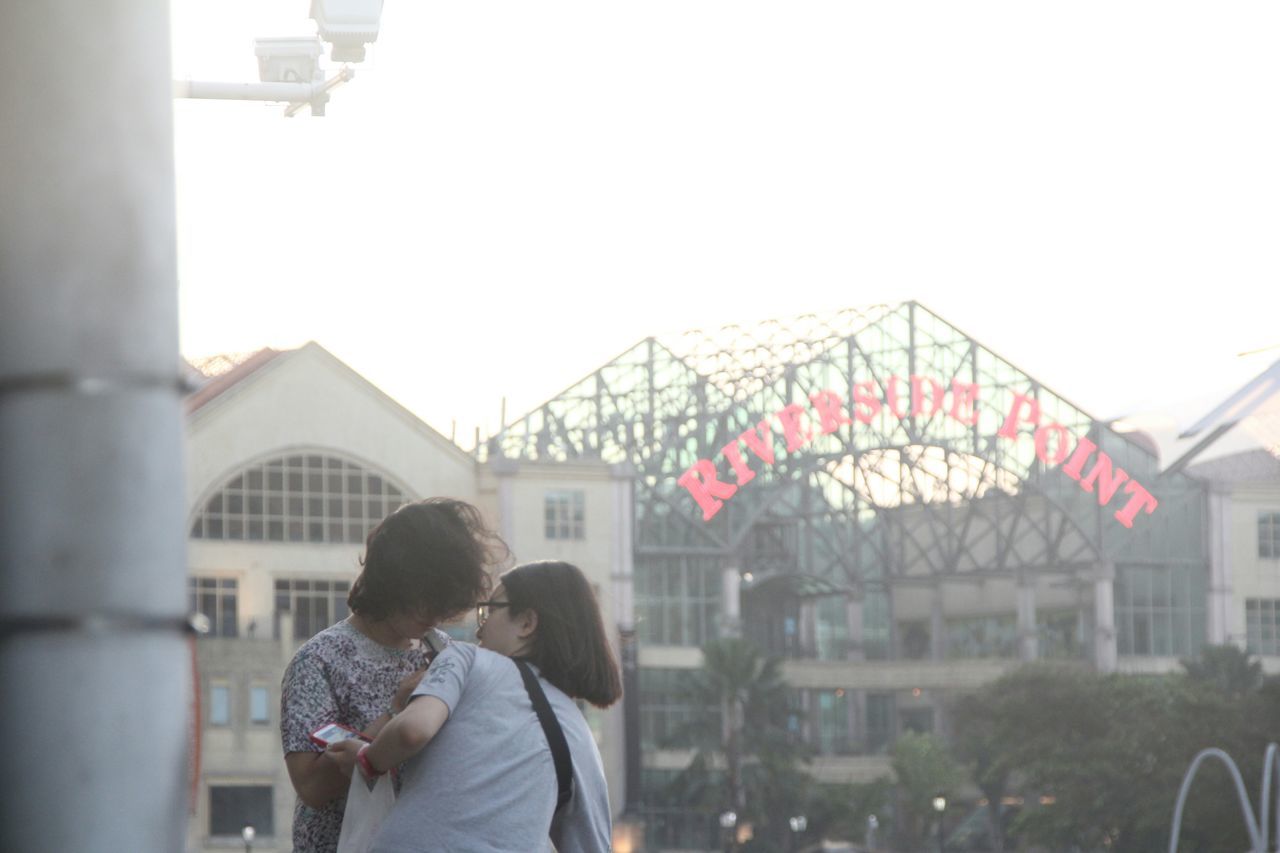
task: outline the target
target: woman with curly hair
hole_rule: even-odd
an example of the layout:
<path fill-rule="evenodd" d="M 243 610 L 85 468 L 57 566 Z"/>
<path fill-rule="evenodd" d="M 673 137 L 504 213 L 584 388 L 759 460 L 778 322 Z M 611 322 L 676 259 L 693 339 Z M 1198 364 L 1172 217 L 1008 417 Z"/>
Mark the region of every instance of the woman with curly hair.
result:
<path fill-rule="evenodd" d="M 487 595 L 491 570 L 508 557 L 505 545 L 484 523 L 477 508 L 455 499 L 434 498 L 401 506 L 369 533 L 361 571 L 348 596 L 351 616 L 312 637 L 296 652 L 282 680 L 281 727 L 286 767 L 298 797 L 294 812 L 293 843 L 295 853 L 335 853 L 355 757 L 350 754 L 323 751 L 308 739 L 311 732 L 334 721 L 372 737 L 389 721 L 417 684 L 433 656 L 448 645 L 448 637 L 434 628 L 468 611 Z"/>

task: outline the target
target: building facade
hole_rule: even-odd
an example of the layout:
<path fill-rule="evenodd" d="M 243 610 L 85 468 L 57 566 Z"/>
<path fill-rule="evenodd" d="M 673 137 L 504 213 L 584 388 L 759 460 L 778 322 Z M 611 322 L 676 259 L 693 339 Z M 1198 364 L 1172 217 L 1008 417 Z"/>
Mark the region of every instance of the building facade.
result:
<path fill-rule="evenodd" d="M 197 645 L 202 743 L 191 849 L 225 848 L 246 824 L 258 829 L 256 849 L 286 849 L 293 796 L 278 749 L 279 679 L 293 651 L 308 636 L 346 615 L 345 598 L 367 530 L 400 502 L 440 494 L 477 503 L 521 560 L 559 558 L 579 564 L 593 580 L 624 665 L 626 698 L 608 713 L 588 713 L 605 758 L 616 813 L 644 829 L 633 850 L 716 847 L 714 817 L 670 795 L 669 783 L 694 757 L 688 722 L 710 713 L 688 689 L 687 675 L 701 665 L 701 645 L 725 633 L 741 633 L 782 663 L 790 694 L 788 727 L 817 754 L 809 769 L 820 782 L 866 782 L 889 774 L 888 748 L 905 731 L 948 733 L 947 705 L 955 693 L 979 687 L 1025 661 L 1054 659 L 1104 671 L 1163 672 L 1210 641 L 1244 644 L 1280 672 L 1280 463 L 1265 450 L 1165 471 L 1153 442 L 1112 428 L 918 304 L 904 303 L 643 341 L 467 453 L 431 429 L 316 345 L 239 360 L 224 372 L 207 364 L 190 402 L 190 602 L 214 627 Z"/>
<path fill-rule="evenodd" d="M 209 620 L 210 632 L 195 642 L 198 776 L 193 787 L 189 850 L 241 849 L 243 827 L 254 827 L 253 850 L 289 850 L 294 794 L 282 760 L 279 727 L 281 677 L 296 648 L 309 637 L 348 615 L 346 600 L 369 529 L 401 503 L 442 494 L 475 503 L 509 544 L 516 560 L 566 559 L 584 568 L 605 605 L 628 600 L 614 586 L 629 581 L 628 554 L 617 550 L 631 480 L 627 468 L 590 462 L 554 466 L 505 464 L 485 466 L 419 420 L 314 343 L 290 352 L 261 351 L 247 358 L 206 364 L 188 401 L 189 605 Z M 599 740 L 612 788 L 622 792 L 622 754 L 610 745 L 623 743 L 621 708 L 586 713 Z M 470 619 L 447 628 L 459 638 L 471 638 L 475 625 Z"/>
<path fill-rule="evenodd" d="M 699 646 L 731 626 L 781 659 L 792 694 L 791 730 L 818 754 L 811 771 L 826 782 L 864 782 L 889 774 L 888 746 L 904 731 L 946 732 L 949 697 L 989 682 L 1021 662 L 1056 658 L 1105 671 L 1168 672 L 1208 641 L 1245 635 L 1210 620 L 1210 607 L 1252 621 L 1260 650 L 1272 640 L 1272 593 L 1259 586 L 1247 603 L 1243 556 L 1233 557 L 1234 586 L 1222 584 L 1223 553 L 1256 547 L 1252 512 L 1261 512 L 1258 531 L 1270 536 L 1275 480 L 1264 490 L 1236 490 L 1228 528 L 1222 502 L 1203 476 L 1162 470 L 1154 444 L 1139 434 L 1119 432 L 922 306 L 907 303 L 645 340 L 490 440 L 486 459 L 628 461 L 635 467 L 634 613 L 638 650 L 640 770 L 628 792 L 628 809 L 644 822 L 649 847 L 715 847 L 715 818 L 671 796 L 668 784 L 694 757 L 684 723 L 706 712 L 681 685 L 701 661 Z M 1275 573 L 1263 565 L 1248 583 Z"/>

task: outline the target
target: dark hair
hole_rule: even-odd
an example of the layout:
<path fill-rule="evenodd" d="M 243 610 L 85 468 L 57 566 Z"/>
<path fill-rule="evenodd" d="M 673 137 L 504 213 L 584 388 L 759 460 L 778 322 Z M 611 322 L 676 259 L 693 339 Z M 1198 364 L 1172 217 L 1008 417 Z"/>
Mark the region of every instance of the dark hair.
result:
<path fill-rule="evenodd" d="M 368 536 L 361 572 L 350 590 L 347 603 L 352 611 L 376 621 L 401 612 L 410 612 L 434 623 L 443 622 L 464 613 L 486 597 L 490 588 L 490 570 L 510 555 L 504 542 L 486 526 L 477 508 L 459 500 L 436 497 L 402 506 L 379 523 Z"/>
<path fill-rule="evenodd" d="M 619 668 L 611 649 L 594 592 L 581 570 L 569 563 L 557 561 L 538 561 L 518 566 L 499 576 L 513 616 L 532 610 L 537 613 L 538 621 L 527 658 L 538 667 L 547 680 L 572 698 L 585 700 L 603 709 L 617 701 L 622 692 Z"/>

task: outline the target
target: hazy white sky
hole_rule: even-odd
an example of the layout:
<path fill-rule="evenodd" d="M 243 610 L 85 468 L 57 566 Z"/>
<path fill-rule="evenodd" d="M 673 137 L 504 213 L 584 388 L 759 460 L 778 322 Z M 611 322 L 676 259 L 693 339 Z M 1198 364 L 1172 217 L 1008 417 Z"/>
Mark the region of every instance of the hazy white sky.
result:
<path fill-rule="evenodd" d="M 1098 417 L 1166 408 L 1185 420 L 1280 358 L 1280 348 L 1242 359 L 1237 353 L 1280 344 L 1280 218 L 1279 3 L 1076 3 L 438 2 L 387 0 L 380 38 L 353 81 L 335 93 L 326 118 L 283 118 L 281 105 L 179 100 L 175 109 L 183 352 L 190 356 L 318 341 L 439 430 L 496 429 L 503 395 L 511 418 L 546 399 L 646 335 L 915 298 Z M 306 0 L 173 0 L 175 75 L 206 80 L 257 80 L 253 38 L 314 32 Z"/>

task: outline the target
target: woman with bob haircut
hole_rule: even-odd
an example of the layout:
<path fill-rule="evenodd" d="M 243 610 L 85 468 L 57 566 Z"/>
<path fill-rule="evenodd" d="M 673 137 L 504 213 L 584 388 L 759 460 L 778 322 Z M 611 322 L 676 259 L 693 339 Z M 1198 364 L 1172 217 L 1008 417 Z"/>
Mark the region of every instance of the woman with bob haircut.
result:
<path fill-rule="evenodd" d="M 594 737 L 575 701 L 581 699 L 604 709 L 622 696 L 620 677 L 592 587 L 578 568 L 562 561 L 525 563 L 503 574 L 490 599 L 478 607 L 478 646 L 454 642 L 435 659 L 404 710 L 385 726 L 371 745 L 337 744 L 330 751 L 357 754 L 356 765 L 368 780 L 404 762 L 400 797 L 380 829 L 372 849 L 377 853 L 420 853 L 424 851 L 537 851 L 555 849 L 563 853 L 610 850 L 611 818 L 602 762 Z M 558 806 L 559 789 L 553 753 L 516 660 L 529 664 L 567 743 L 572 783 L 567 801 Z"/>
<path fill-rule="evenodd" d="M 281 734 L 286 768 L 298 796 L 293 821 L 294 853 L 335 853 L 355 756 L 323 751 L 309 740 L 310 733 L 329 723 L 338 723 L 372 737 L 402 706 L 437 651 L 447 646 L 448 637 L 434 627 L 467 612 L 488 594 L 491 571 L 510 555 L 501 539 L 486 527 L 476 507 L 450 498 L 433 498 L 404 505 L 381 521 L 368 536 L 361 571 L 348 594 L 349 617 L 311 637 L 296 653 L 283 676 L 281 704 Z"/>

